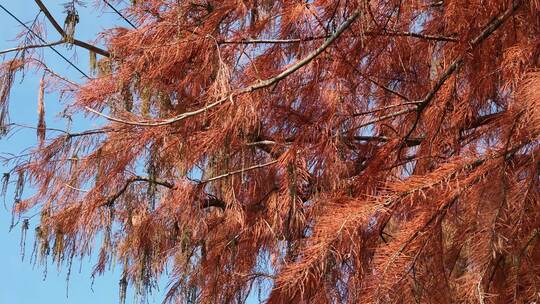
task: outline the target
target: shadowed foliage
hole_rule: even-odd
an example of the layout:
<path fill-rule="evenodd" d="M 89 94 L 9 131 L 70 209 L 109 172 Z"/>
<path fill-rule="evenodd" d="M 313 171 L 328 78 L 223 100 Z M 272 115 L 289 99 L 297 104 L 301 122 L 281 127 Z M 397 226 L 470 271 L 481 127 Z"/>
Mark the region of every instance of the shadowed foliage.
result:
<path fill-rule="evenodd" d="M 95 254 L 99 256 L 92 275 L 100 275 L 115 264 L 121 266 L 120 297 L 124 301 L 127 287 L 133 286 L 142 299 L 156 287 L 158 278 L 165 275 L 171 281 L 164 301 L 174 303 L 244 303 L 248 296 L 270 303 L 532 303 L 540 300 L 540 217 L 539 194 L 540 144 L 540 0 L 433 0 L 279 1 L 257 0 L 188 1 L 158 0 L 137 1 L 117 12 L 130 23 L 100 33 L 101 46 L 77 40 L 78 0 L 66 3 L 64 16 L 53 16 L 41 0 L 34 0 L 42 15 L 19 36 L 21 46 L 6 51 L 0 70 L 0 129 L 4 134 L 23 126 L 8 121 L 9 92 L 16 74 L 32 67 L 44 74 L 39 90 L 38 143 L 29 154 L 5 160 L 14 169 L 3 177 L 3 186 L 16 179 L 14 214 L 26 231 L 31 218 L 36 218 L 35 260 L 70 265 L 73 259 Z M 41 50 L 63 44 L 88 50 L 92 70 L 81 84 L 68 79 L 48 68 Z M 49 92 L 60 92 L 66 101 L 65 116 L 80 114 L 102 127 L 77 133 L 45 127 L 45 100 Z M 53 44 L 42 37 L 46 27 L 62 38 Z M 94 1 L 100 10 L 121 2 Z M 25 183 L 37 190 L 30 196 L 22 196 Z M 54 18 L 65 18 L 64 26 Z"/>

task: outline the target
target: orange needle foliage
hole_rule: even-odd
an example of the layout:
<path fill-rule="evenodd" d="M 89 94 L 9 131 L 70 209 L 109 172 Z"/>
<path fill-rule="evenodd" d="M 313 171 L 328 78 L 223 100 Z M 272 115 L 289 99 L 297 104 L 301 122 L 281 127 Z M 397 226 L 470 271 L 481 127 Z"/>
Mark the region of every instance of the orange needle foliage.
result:
<path fill-rule="evenodd" d="M 17 159 L 14 170 L 20 174 L 14 212 L 26 217 L 31 209 L 39 211 L 36 254 L 43 261 L 49 256 L 60 264 L 98 252 L 99 257 L 93 275 L 101 274 L 114 263 L 122 265 L 121 298 L 131 283 L 142 297 L 154 287 L 158 278 L 167 273 L 170 281 L 166 302 L 242 303 L 257 286 L 267 287 L 267 303 L 528 303 L 540 300 L 540 210 L 539 205 L 540 129 L 540 0 L 462 0 L 282 1 L 253 0 L 193 1 L 149 0 L 136 2 L 123 13 L 137 25 L 135 29 L 113 28 L 102 33 L 106 50 L 76 40 L 76 33 L 62 42 L 89 49 L 96 76 L 79 86 L 51 71 L 38 57 L 39 46 L 20 47 L 28 53 L 3 62 L 0 93 L 2 130 L 7 127 L 7 100 L 14 73 L 31 65 L 45 70 L 47 85 L 71 96 L 66 111 L 104 122 L 100 129 L 72 133 L 47 129 L 48 137 L 27 156 Z M 21 198 L 22 186 L 26 181 L 38 189 L 34 197 Z M 40 138 L 44 138 L 45 124 L 40 118 Z M 62 33 L 49 12 L 48 21 Z"/>

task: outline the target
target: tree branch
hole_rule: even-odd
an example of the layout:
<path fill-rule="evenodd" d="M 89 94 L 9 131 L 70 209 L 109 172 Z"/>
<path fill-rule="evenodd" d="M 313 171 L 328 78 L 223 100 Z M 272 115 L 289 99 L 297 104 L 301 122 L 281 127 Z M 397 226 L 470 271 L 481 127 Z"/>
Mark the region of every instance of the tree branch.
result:
<path fill-rule="evenodd" d="M 12 52 L 18 52 L 16 51 L 26 50 L 30 49 L 47 47 L 54 46 L 65 43 L 65 42 L 63 39 L 58 41 L 45 44 L 42 44 L 28 45 L 12 48 L 7 49 L 3 50 L 0 51 L 0 55 Z"/>
<path fill-rule="evenodd" d="M 219 199 L 213 195 L 208 194 L 208 197 L 200 203 L 200 208 L 203 209 L 211 207 L 215 207 L 219 208 L 223 210 L 227 207 L 226 206 L 225 202 Z"/>
<path fill-rule="evenodd" d="M 361 116 L 378 112 L 386 110 L 397 107 L 408 106 L 419 106 L 417 105 L 421 103 L 421 101 L 414 101 L 410 102 L 406 102 L 398 104 L 390 105 L 379 108 L 374 109 L 362 112 L 353 113 L 352 116 L 354 117 Z"/>
<path fill-rule="evenodd" d="M 60 25 L 54 18 L 50 12 L 41 0 L 35 0 L 36 3 L 56 30 L 62 37 L 62 41 L 65 43 L 66 33 Z M 82 41 L 74 38 L 73 40 L 73 44 L 86 49 L 92 51 L 105 57 L 111 57 L 109 52 L 91 44 Z"/>
<path fill-rule="evenodd" d="M 148 177 L 139 176 L 135 176 L 127 180 L 125 184 L 115 193 L 109 196 L 99 207 L 108 206 L 112 206 L 118 198 L 124 194 L 132 183 L 139 182 L 145 182 L 154 183 L 163 187 L 171 189 L 175 189 L 177 187 L 172 183 L 167 181 L 151 179 Z M 226 206 L 225 202 L 210 194 L 206 194 L 207 198 L 200 202 L 200 208 L 203 209 L 211 207 L 217 207 L 224 210 Z"/>
<path fill-rule="evenodd" d="M 36 64 L 40 66 L 42 69 L 58 79 L 63 81 L 74 87 L 78 87 L 80 86 L 79 84 L 72 81 L 63 76 L 60 75 L 55 72 L 50 68 L 42 61 L 36 58 L 27 58 L 27 60 L 32 61 Z"/>
<path fill-rule="evenodd" d="M 117 192 L 113 194 L 108 197 L 107 198 L 104 203 L 101 204 L 100 207 L 105 206 L 112 206 L 116 200 L 126 192 L 128 188 L 132 183 L 144 181 L 145 182 L 152 182 L 158 185 L 160 185 L 170 189 L 174 189 L 174 184 L 170 183 L 166 181 L 156 180 L 151 179 L 147 177 L 137 176 L 136 176 L 127 180 L 123 186 Z"/>
<path fill-rule="evenodd" d="M 447 80 L 457 69 L 464 61 L 465 53 L 472 50 L 488 37 L 504 23 L 519 7 L 523 2 L 523 0 L 515 0 L 510 7 L 501 14 L 497 16 L 489 23 L 484 28 L 481 33 L 469 42 L 469 46 L 466 52 L 458 56 L 446 70 L 441 74 L 430 92 L 429 91 L 418 106 L 419 111 L 422 111 L 429 103 Z"/>
<path fill-rule="evenodd" d="M 233 97 L 271 86 L 276 83 L 285 78 L 313 60 L 327 48 L 357 19 L 361 11 L 355 11 L 322 45 L 313 52 L 295 64 L 276 76 L 254 84 L 231 93 L 224 97 L 197 110 L 183 113 L 177 116 L 161 121 L 156 122 L 148 121 L 129 121 L 107 115 L 89 107 L 85 107 L 85 109 L 108 120 L 129 125 L 149 127 L 168 125 L 205 112 L 232 99 Z M 441 76 L 438 81 L 432 92 L 427 94 L 425 98 L 419 101 L 412 102 L 417 104 L 417 109 L 425 107 L 446 80 L 457 68 L 463 57 L 459 56 L 459 63 L 454 62 Z M 383 116 L 369 121 L 361 125 L 361 127 L 404 114 L 412 112 L 414 109 L 406 109 Z M 518 7 L 514 4 L 515 9 L 508 13 L 509 9 L 503 14 L 503 18 L 496 18 L 491 24 L 497 23 L 496 21 L 500 19 L 499 25 Z M 478 44 L 481 40 L 474 39 L 472 46 Z M 414 33 L 406 32 L 407 34 L 411 35 Z"/>
<path fill-rule="evenodd" d="M 391 139 L 385 136 L 354 136 L 353 138 L 358 141 L 373 141 L 386 142 L 390 140 Z M 419 145 L 424 139 L 425 138 L 411 138 L 406 141 L 406 146 L 411 147 Z"/>
<path fill-rule="evenodd" d="M 112 129 L 94 129 L 73 133 L 69 132 L 65 130 L 57 128 L 43 128 L 47 131 L 51 131 L 63 133 L 65 137 L 71 138 L 90 135 L 101 134 L 107 133 L 110 132 L 114 132 L 114 130 Z M 40 128 L 37 127 L 18 123 L 11 123 L 6 126 L 12 126 L 21 128 L 32 129 L 36 130 Z"/>
<path fill-rule="evenodd" d="M 269 166 L 274 164 L 278 162 L 277 160 L 274 160 L 263 164 L 259 164 L 245 168 L 233 171 L 228 172 L 205 180 L 200 181 L 201 184 L 207 183 L 213 181 L 224 178 L 241 173 L 261 168 Z"/>
<path fill-rule="evenodd" d="M 447 69 L 440 75 L 432 89 L 427 93 L 423 99 L 411 102 L 417 104 L 417 108 L 409 108 L 398 111 L 379 117 L 373 119 L 359 125 L 357 128 L 361 128 L 375 123 L 413 112 L 421 113 L 429 104 L 446 81 L 457 69 L 463 62 L 465 54 L 462 54 L 457 57 Z M 517 10 L 524 0 L 513 1 L 512 6 L 496 17 L 485 27 L 480 34 L 470 41 L 468 51 L 472 50 L 477 46 L 498 28 Z M 414 129 L 412 129 L 405 138 L 408 138 Z"/>
<path fill-rule="evenodd" d="M 96 46 L 77 39 L 73 39 L 73 44 L 80 47 L 91 51 L 97 54 L 101 55 L 105 57 L 111 57 L 110 53 L 107 51 L 100 48 Z"/>
<path fill-rule="evenodd" d="M 424 97 L 417 106 L 416 111 L 416 118 L 412 126 L 403 138 L 405 143 L 409 137 L 410 137 L 416 128 L 421 118 L 422 113 L 445 83 L 458 68 L 460 67 L 464 60 L 467 53 L 473 50 L 503 24 L 519 7 L 523 2 L 523 0 L 512 1 L 512 5 L 502 13 L 492 19 L 484 28 L 479 35 L 478 35 L 470 41 L 468 49 L 463 53 L 456 57 L 452 63 L 438 78 L 434 86 Z"/>
<path fill-rule="evenodd" d="M 50 12 L 47 8 L 42 2 L 41 0 L 35 0 L 36 4 L 38 5 L 40 9 L 45 15 L 50 22 L 56 30 L 56 31 L 60 33 L 62 37 L 65 37 L 65 33 L 63 29 L 59 24 L 54 18 Z"/>
<path fill-rule="evenodd" d="M 202 108 L 190 112 L 186 112 L 174 117 L 164 120 L 156 122 L 154 121 L 129 121 L 117 118 L 104 114 L 89 107 L 85 107 L 88 111 L 105 118 L 111 121 L 130 125 L 147 127 L 160 126 L 171 124 L 199 114 L 204 113 L 213 108 L 229 101 L 232 101 L 234 96 L 238 96 L 271 86 L 272 86 L 309 63 L 328 48 L 360 15 L 360 11 L 357 10 L 320 46 L 314 51 L 276 76 L 253 84 L 249 86 L 232 92 L 226 96 Z"/>
<path fill-rule="evenodd" d="M 434 35 L 411 32 L 391 32 L 385 31 L 381 32 L 373 31 L 367 31 L 359 35 L 353 35 L 343 37 L 345 38 L 354 38 L 362 36 L 369 36 L 374 37 L 379 36 L 402 37 L 410 37 L 428 40 L 436 41 L 459 42 L 458 38 L 451 37 L 438 35 Z M 299 43 L 312 41 L 317 40 L 328 39 L 332 35 L 320 35 L 322 36 L 317 36 L 301 38 L 283 39 L 253 39 L 231 40 L 223 40 L 217 42 L 220 44 L 280 44 Z"/>

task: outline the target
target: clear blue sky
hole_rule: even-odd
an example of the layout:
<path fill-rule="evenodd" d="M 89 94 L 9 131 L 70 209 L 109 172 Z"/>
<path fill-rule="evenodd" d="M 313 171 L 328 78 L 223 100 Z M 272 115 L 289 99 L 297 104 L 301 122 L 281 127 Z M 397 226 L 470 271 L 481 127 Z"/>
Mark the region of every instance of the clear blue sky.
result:
<path fill-rule="evenodd" d="M 10 213 L 0 203 L 0 259 L 2 267 L 0 274 L 0 304 L 71 303 L 83 304 L 90 303 L 118 303 L 118 282 L 120 277 L 119 270 L 96 278 L 92 290 L 90 274 L 95 260 L 74 261 L 69 286 L 69 297 L 66 297 L 66 270 L 58 271 L 55 265 L 49 265 L 45 281 L 42 269 L 37 266 L 33 268 L 28 259 L 31 253 L 33 241 L 33 234 L 36 223 L 32 221 L 28 235 L 25 261 L 21 261 L 19 244 L 20 238 L 20 227 L 16 227 L 12 232 L 8 232 L 11 219 Z M 18 78 L 11 95 L 10 110 L 11 121 L 35 126 L 38 119 L 36 110 L 39 75 L 35 75 L 29 70 L 23 82 Z M 93 8 L 93 1 L 84 1 L 89 4 L 87 8 L 81 8 L 79 12 L 81 21 L 77 27 L 76 37 L 82 40 L 93 40 L 97 32 L 112 25 L 128 26 L 109 10 L 102 14 Z M 17 154 L 36 143 L 36 135 L 34 130 L 22 130 L 11 137 L 0 139 L 0 152 L 7 152 Z M 13 40 L 15 36 L 22 28 L 4 12 L 0 11 L 0 50 L 17 46 L 17 42 Z M 0 3 L 25 22 L 32 20 L 38 11 L 37 5 L 31 0 L 0 0 Z M 72 68 L 67 68 L 67 64 L 50 50 L 45 50 L 45 60 L 57 71 L 78 82 L 83 81 L 80 74 Z M 45 98 L 47 127 L 64 127 L 63 122 L 56 117 L 61 108 L 57 96 L 49 95 Z M 69 57 L 77 55 L 76 63 L 83 71 L 88 72 L 88 51 L 81 49 L 68 50 L 63 46 L 56 46 L 58 50 Z M 64 19 L 62 3 L 68 0 L 43 0 L 62 24 Z M 50 26 L 48 31 L 49 41 L 55 41 L 61 37 Z M 150 298 L 150 303 L 161 303 L 163 290 Z M 13 187 L 10 187 L 6 202 L 9 208 L 12 204 Z M 79 130 L 93 126 L 79 122 L 72 127 Z M 135 302 L 130 292 L 127 297 L 127 303 Z M 26 189 L 24 196 L 30 195 L 33 189 Z M 0 167 L 2 173 L 10 170 L 5 167 Z"/>

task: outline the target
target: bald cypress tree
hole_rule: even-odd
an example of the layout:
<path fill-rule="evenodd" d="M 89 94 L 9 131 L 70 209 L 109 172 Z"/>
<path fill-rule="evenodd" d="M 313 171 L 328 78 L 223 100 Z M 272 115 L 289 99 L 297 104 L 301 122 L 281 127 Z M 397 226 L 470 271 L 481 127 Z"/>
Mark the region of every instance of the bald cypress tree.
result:
<path fill-rule="evenodd" d="M 260 299 L 272 303 L 532 303 L 540 300 L 540 210 L 539 206 L 540 132 L 540 2 L 536 0 L 352 1 L 273 1 L 261 0 L 183 1 L 161 0 L 135 1 L 120 13 L 131 25 L 107 29 L 101 35 L 102 47 L 77 39 L 78 0 L 66 6 L 64 27 L 40 0 L 35 1 L 44 18 L 42 26 L 58 32 L 62 38 L 56 42 L 41 41 L 26 29 L 19 48 L 6 50 L 0 73 L 0 121 L 3 134 L 14 130 L 17 124 L 8 120 L 9 92 L 16 74 L 32 67 L 43 73 L 39 100 L 38 143 L 27 155 L 13 159 L 11 176 L 19 175 L 13 210 L 26 230 L 35 223 L 37 258 L 65 264 L 96 252 L 99 258 L 92 275 L 102 274 L 114 263 L 124 269 L 120 281 L 121 299 L 132 285 L 142 297 L 156 286 L 156 280 L 164 275 L 171 281 L 165 301 L 176 303 L 242 303 L 259 288 L 269 288 Z M 40 56 L 44 46 L 62 44 L 89 51 L 92 71 L 83 82 L 74 82 L 49 69 Z M 66 95 L 66 110 L 100 124 L 99 128 L 76 133 L 46 127 L 42 98 L 55 90 Z M 28 197 L 21 194 L 26 183 L 38 190 Z M 40 211 L 33 223 L 29 210 Z M 95 0 L 103 8 L 111 2 Z M 98 238 L 102 244 L 92 248 Z"/>

